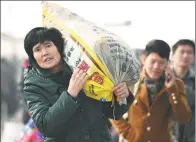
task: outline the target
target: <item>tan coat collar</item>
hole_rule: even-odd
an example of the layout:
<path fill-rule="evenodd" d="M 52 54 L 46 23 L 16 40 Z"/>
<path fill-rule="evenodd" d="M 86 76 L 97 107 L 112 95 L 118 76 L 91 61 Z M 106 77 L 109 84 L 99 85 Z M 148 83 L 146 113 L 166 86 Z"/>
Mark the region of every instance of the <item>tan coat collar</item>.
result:
<path fill-rule="evenodd" d="M 138 92 L 137 92 L 139 96 L 140 101 L 143 102 L 144 106 L 145 104 L 146 109 L 152 108 L 154 103 L 156 102 L 157 98 L 161 96 L 167 89 L 165 87 L 159 91 L 159 92 L 156 97 L 156 98 L 151 106 L 149 104 L 148 95 L 148 91 L 145 83 L 143 83 L 145 75 L 142 73 L 140 75 L 140 83 Z"/>

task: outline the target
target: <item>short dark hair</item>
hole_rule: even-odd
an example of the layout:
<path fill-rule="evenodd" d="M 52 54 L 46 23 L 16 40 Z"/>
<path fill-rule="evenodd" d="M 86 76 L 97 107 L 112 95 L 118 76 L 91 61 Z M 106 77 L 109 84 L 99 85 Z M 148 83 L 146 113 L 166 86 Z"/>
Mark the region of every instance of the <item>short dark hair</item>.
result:
<path fill-rule="evenodd" d="M 46 41 L 52 41 L 57 48 L 62 57 L 65 55 L 63 54 L 64 48 L 64 40 L 62 35 L 60 31 L 55 28 L 38 27 L 37 27 L 35 28 L 34 28 L 28 32 L 24 40 L 24 48 L 27 54 L 28 54 L 29 60 L 31 64 L 34 63 L 35 60 L 33 56 L 33 48 L 36 44 L 45 42 Z"/>
<path fill-rule="evenodd" d="M 192 47 L 195 55 L 195 44 L 192 40 L 186 39 L 182 39 L 178 41 L 173 45 L 172 50 L 172 52 L 175 53 L 175 52 L 180 45 L 188 45 Z"/>
<path fill-rule="evenodd" d="M 157 53 L 161 58 L 165 58 L 165 59 L 169 60 L 170 48 L 170 47 L 165 41 L 157 39 L 154 39 L 149 42 L 148 43 L 146 46 L 145 50 L 144 51 L 144 55 L 147 56 L 151 53 Z"/>

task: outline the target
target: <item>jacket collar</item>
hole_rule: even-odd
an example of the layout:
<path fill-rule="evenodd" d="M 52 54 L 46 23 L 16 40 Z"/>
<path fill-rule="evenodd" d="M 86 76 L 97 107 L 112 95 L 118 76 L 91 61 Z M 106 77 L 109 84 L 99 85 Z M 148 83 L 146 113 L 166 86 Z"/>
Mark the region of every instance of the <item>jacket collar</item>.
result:
<path fill-rule="evenodd" d="M 140 75 L 140 80 L 139 89 L 137 93 L 139 94 L 139 98 L 140 98 L 144 105 L 144 107 L 147 111 L 148 108 L 152 108 L 153 105 L 150 106 L 148 96 L 148 92 L 146 84 L 144 82 L 145 77 L 145 73 L 143 72 L 141 72 Z M 164 87 L 159 90 L 157 95 L 156 96 L 155 102 L 156 100 L 160 95 L 164 94 L 164 93 L 166 90 L 166 88 Z"/>
<path fill-rule="evenodd" d="M 183 79 L 181 80 L 186 80 L 190 79 L 195 78 L 195 76 L 191 70 L 188 70 L 188 71 L 184 77 L 182 77 L 182 78 L 177 76 L 175 71 L 173 67 L 172 69 L 176 77 Z"/>
<path fill-rule="evenodd" d="M 62 70 L 58 72 L 54 73 L 52 72 L 48 69 L 44 69 L 40 67 L 37 65 L 34 66 L 34 69 L 41 75 L 48 78 L 52 78 L 58 76 L 60 76 L 66 73 L 69 75 L 73 74 L 71 72 L 71 71 L 70 67 L 63 61 L 62 68 Z"/>
<path fill-rule="evenodd" d="M 41 67 L 34 65 L 36 66 L 33 66 L 32 70 L 34 70 L 34 72 L 38 74 L 44 78 L 47 79 L 49 79 L 55 82 L 60 85 L 63 85 L 64 87 L 68 87 L 70 78 L 71 78 L 72 72 L 70 68 L 67 63 L 63 62 L 62 69 L 60 72 L 54 73 L 47 69 L 39 68 Z"/>

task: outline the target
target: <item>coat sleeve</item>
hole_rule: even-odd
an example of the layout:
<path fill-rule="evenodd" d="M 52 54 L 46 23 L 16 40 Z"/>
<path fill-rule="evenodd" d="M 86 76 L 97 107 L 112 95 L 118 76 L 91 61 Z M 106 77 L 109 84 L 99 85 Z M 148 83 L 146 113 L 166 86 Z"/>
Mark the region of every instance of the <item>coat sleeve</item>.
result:
<path fill-rule="evenodd" d="M 184 86 L 184 84 L 180 79 L 176 79 L 176 81 L 174 85 L 170 88 L 168 88 L 169 98 L 169 102 L 171 105 L 173 113 L 176 118 L 179 122 L 180 123 L 184 124 L 189 122 L 191 118 L 191 111 L 189 106 L 187 102 Z"/>
<path fill-rule="evenodd" d="M 74 100 L 68 93 L 67 91 L 63 91 L 62 93 L 56 102 L 52 105 L 49 102 L 45 97 L 43 94 L 47 92 L 42 91 L 39 87 L 32 85 L 28 86 L 25 86 L 24 89 L 25 100 L 27 101 L 28 106 L 28 110 L 36 125 L 41 133 L 46 137 L 52 137 L 50 138 L 57 136 L 60 131 L 62 130 L 66 123 L 72 116 L 76 111 L 79 106 L 77 99 Z"/>
<path fill-rule="evenodd" d="M 123 138 L 127 139 L 128 133 L 129 133 L 129 129 L 131 129 L 131 126 L 128 122 L 128 118 L 126 119 L 122 118 L 119 120 L 114 120 L 110 119 L 110 121 L 112 125 L 116 130 Z"/>
<path fill-rule="evenodd" d="M 115 97 L 113 105 L 112 103 L 108 103 L 104 102 L 102 104 L 103 108 L 103 112 L 106 117 L 112 119 L 117 120 L 121 119 L 121 118 L 123 115 L 124 114 L 127 112 L 134 99 L 134 98 L 133 94 L 129 91 L 129 96 L 127 98 L 127 104 L 125 105 L 126 104 L 119 105 L 119 103 Z"/>

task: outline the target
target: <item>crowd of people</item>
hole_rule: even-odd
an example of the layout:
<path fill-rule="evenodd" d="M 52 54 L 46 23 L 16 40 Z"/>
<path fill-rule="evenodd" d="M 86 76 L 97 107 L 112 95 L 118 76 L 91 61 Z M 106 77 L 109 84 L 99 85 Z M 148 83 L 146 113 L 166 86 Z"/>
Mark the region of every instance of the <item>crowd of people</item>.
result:
<path fill-rule="evenodd" d="M 86 81 L 89 77 L 86 71 L 78 68 L 72 72 L 67 63 L 63 60 L 64 56 L 63 52 L 66 47 L 61 32 L 54 28 L 37 27 L 28 32 L 24 40 L 24 49 L 28 56 L 28 60 L 25 60 L 23 64 L 24 73 L 21 78 L 20 89 L 24 103 L 23 124 L 33 123 L 34 128 L 41 139 L 45 142 L 112 142 L 112 141 L 119 142 L 195 142 L 195 76 L 192 70 L 192 66 L 195 60 L 195 45 L 194 41 L 187 39 L 181 39 L 175 43 L 171 48 L 166 41 L 160 39 L 153 39 L 149 41 L 139 55 L 139 59 L 141 63 L 141 67 L 140 78 L 137 84 L 137 91 L 131 92 L 125 81 L 120 83 L 112 89 L 115 98 L 114 103 L 97 101 L 86 96 L 82 89 Z M 127 104 L 119 105 L 118 98 L 127 99 Z"/>
<path fill-rule="evenodd" d="M 187 39 L 183 39 L 176 42 L 171 49 L 171 52 L 169 46 L 166 42 L 158 40 L 153 40 L 148 43 L 141 57 L 142 69 L 139 88 L 136 94 L 135 99 L 128 112 L 125 118 L 122 118 L 118 121 L 115 120 L 111 122 L 113 125 L 121 135 L 121 141 L 135 142 L 144 141 L 152 142 L 156 141 L 163 142 L 195 142 L 195 78 L 193 73 L 190 69 L 195 59 L 195 43 L 192 41 Z M 174 82 L 169 85 L 167 83 L 168 81 Z"/>

